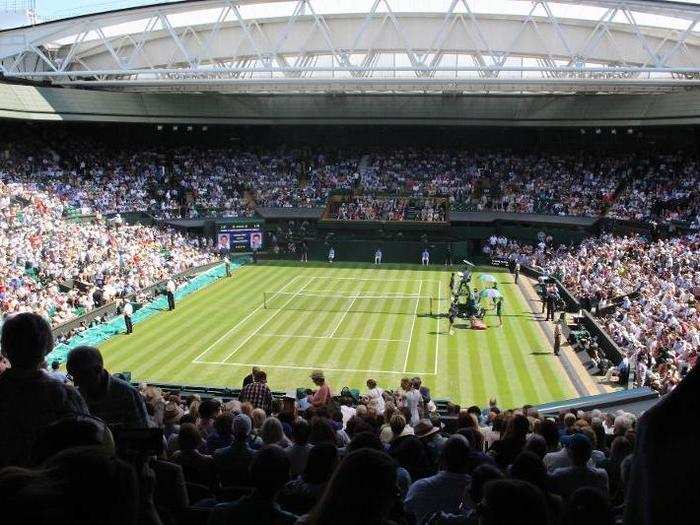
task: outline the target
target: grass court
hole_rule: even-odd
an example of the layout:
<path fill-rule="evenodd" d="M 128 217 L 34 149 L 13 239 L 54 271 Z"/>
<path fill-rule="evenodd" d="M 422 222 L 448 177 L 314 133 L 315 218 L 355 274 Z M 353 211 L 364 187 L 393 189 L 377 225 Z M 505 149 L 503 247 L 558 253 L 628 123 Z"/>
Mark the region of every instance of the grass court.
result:
<path fill-rule="evenodd" d="M 477 283 L 480 272 L 494 275 L 504 298 L 502 327 L 492 311 L 486 317 L 487 331 L 469 330 L 467 321 L 457 320 L 455 334 L 450 337 L 447 317 L 450 271 L 440 266 L 354 264 L 310 262 L 268 261 L 240 268 L 229 278 L 224 278 L 179 302 L 175 311 L 160 313 L 136 325 L 134 335 L 117 335 L 100 346 L 110 372 L 130 370 L 135 381 L 237 387 L 254 364 L 266 369 L 272 390 L 286 390 L 312 385 L 307 376 L 315 369 L 323 369 L 334 392 L 346 385 L 364 391 L 366 378 L 372 377 L 385 389 L 396 389 L 402 377 L 420 376 L 436 398 L 447 398 L 464 405 L 485 405 L 490 396 L 497 396 L 500 407 L 542 403 L 576 397 L 576 392 L 521 292 L 509 273 L 494 267 L 477 267 L 472 283 Z"/>

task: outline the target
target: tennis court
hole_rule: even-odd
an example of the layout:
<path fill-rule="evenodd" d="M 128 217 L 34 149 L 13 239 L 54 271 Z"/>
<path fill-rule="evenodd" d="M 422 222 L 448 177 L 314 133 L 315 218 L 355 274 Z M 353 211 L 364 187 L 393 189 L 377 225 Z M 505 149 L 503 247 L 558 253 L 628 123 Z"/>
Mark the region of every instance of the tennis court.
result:
<path fill-rule="evenodd" d="M 543 402 L 571 397 L 576 393 L 557 359 L 546 353 L 550 346 L 511 276 L 492 268 L 485 270 L 495 276 L 504 298 L 504 323 L 499 328 L 496 316 L 487 315 L 486 321 L 491 327 L 484 331 L 469 330 L 465 321 L 457 321 L 455 336 L 448 335 L 447 300 L 450 272 L 439 266 L 426 269 L 416 265 L 372 265 L 277 262 L 246 266 L 226 278 L 183 300 L 174 312 L 164 312 L 137 325 L 133 336 L 116 336 L 101 347 L 111 371 L 130 370 L 136 380 L 236 387 L 254 364 L 267 370 L 272 389 L 283 390 L 309 385 L 308 375 L 314 369 L 324 369 L 333 388 L 348 386 L 363 389 L 367 377 L 374 377 L 384 389 L 396 388 L 402 376 L 421 376 L 436 396 L 450 398 L 463 403 L 484 403 L 494 394 L 510 406 L 527 401 Z"/>

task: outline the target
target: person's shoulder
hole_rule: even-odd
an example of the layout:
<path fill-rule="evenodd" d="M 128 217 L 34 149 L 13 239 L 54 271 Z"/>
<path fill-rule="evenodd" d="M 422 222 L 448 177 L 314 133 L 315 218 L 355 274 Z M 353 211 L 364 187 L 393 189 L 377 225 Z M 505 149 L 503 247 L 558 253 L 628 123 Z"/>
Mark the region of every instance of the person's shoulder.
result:
<path fill-rule="evenodd" d="M 159 471 L 160 473 L 165 474 L 176 476 L 178 472 L 182 472 L 182 467 L 178 464 L 172 461 L 165 460 L 159 459 L 155 459 L 150 463 L 152 468 Z"/>
<path fill-rule="evenodd" d="M 409 495 L 414 492 L 423 490 L 429 487 L 431 483 L 437 475 L 428 477 L 422 478 L 412 482 L 409 488 Z"/>
<path fill-rule="evenodd" d="M 110 373 L 109 378 L 109 388 L 116 391 L 123 392 L 127 392 L 130 394 L 139 394 L 136 388 L 126 381 Z"/>
<path fill-rule="evenodd" d="M 212 454 L 212 457 L 215 461 L 224 457 L 232 452 L 232 446 L 227 446 L 225 447 L 219 448 L 215 450 Z"/>
<path fill-rule="evenodd" d="M 606 470 L 602 468 L 596 467 L 589 467 L 590 471 L 598 477 L 604 478 L 608 479 L 608 474 Z"/>
<path fill-rule="evenodd" d="M 569 476 L 573 472 L 573 468 L 569 466 L 564 466 L 566 467 L 559 467 L 555 469 L 551 472 L 550 477 L 552 479 L 556 479 Z"/>
<path fill-rule="evenodd" d="M 561 449 L 556 451 L 546 453 L 543 459 L 544 462 L 551 461 L 557 459 L 563 455 L 565 454 L 565 449 Z"/>

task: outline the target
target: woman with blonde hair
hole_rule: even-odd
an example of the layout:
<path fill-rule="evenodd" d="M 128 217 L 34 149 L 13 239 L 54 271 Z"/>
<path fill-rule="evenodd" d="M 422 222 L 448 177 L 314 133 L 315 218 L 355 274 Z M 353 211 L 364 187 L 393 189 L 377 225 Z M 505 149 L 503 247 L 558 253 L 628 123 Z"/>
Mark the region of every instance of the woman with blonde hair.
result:
<path fill-rule="evenodd" d="M 267 417 L 267 416 L 264 410 L 259 408 L 254 408 L 250 415 L 253 426 L 253 431 L 257 434 L 260 430 Z"/>

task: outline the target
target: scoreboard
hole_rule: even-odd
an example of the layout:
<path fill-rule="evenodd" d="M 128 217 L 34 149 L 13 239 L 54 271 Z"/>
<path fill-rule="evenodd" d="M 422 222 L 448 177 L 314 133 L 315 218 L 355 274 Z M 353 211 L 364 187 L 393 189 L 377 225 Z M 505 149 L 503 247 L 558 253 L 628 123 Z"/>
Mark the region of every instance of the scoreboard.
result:
<path fill-rule="evenodd" d="M 263 233 L 261 223 L 253 222 L 239 223 L 219 224 L 217 234 L 217 246 L 220 251 L 245 252 L 260 251 L 263 247 Z"/>

